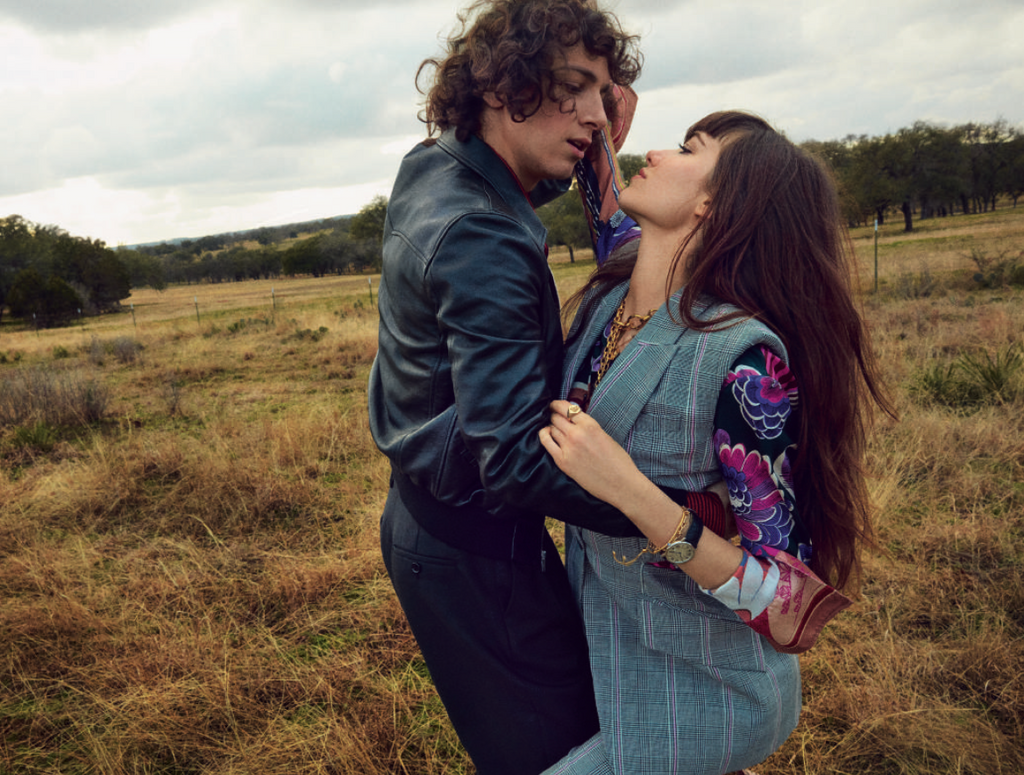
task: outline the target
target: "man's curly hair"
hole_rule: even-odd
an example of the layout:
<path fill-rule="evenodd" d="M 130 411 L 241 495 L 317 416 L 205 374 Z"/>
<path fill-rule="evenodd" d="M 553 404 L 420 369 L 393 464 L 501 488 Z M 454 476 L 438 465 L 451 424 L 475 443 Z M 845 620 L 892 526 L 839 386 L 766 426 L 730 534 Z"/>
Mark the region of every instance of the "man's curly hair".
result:
<path fill-rule="evenodd" d="M 416 78 L 417 88 L 427 96 L 420 118 L 428 127 L 429 135 L 455 127 L 457 136 L 461 141 L 480 130 L 485 93 L 494 92 L 508 108 L 514 121 L 524 121 L 539 110 L 545 97 L 559 101 L 558 84 L 551 74 L 563 52 L 582 43 L 588 54 L 606 58 L 612 82 L 622 86 L 631 85 L 639 76 L 642 64 L 637 36 L 626 34 L 612 14 L 598 10 L 587 0 L 479 0 L 457 16 L 461 27 L 448 38 L 445 58 L 430 58 L 421 63 Z M 430 67 L 434 69 L 434 78 L 426 91 L 420 85 L 421 78 Z M 606 104 L 607 115 L 614 116 L 615 104 Z"/>

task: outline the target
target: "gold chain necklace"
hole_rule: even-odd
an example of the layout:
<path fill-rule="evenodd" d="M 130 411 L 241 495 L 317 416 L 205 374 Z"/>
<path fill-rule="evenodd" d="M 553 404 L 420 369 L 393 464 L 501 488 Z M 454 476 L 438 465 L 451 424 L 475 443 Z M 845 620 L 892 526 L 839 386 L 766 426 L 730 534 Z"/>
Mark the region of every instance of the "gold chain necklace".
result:
<path fill-rule="evenodd" d="M 624 297 L 617 309 L 610 326 L 610 332 L 603 351 L 601 361 L 595 382 L 595 387 L 599 384 L 608 369 L 620 353 L 619 342 L 623 333 L 628 330 L 639 331 L 651 318 L 658 308 L 651 309 L 646 315 L 630 315 L 624 320 L 626 301 Z"/>

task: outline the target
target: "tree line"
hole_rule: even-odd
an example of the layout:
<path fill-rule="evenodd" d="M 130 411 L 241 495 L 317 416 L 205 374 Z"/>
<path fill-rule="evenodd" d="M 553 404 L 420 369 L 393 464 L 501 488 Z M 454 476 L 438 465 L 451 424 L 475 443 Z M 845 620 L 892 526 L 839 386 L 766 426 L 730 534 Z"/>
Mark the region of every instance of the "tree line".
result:
<path fill-rule="evenodd" d="M 355 216 L 334 218 L 300 224 L 262 228 L 247 232 L 141 247 L 131 251 L 120 250 L 130 267 L 133 287 L 161 288 L 168 284 L 214 283 L 302 275 L 319 276 L 378 270 L 380 266 L 380 244 L 386 210 L 386 198 L 377 196 Z"/>
<path fill-rule="evenodd" d="M 39 226 L 14 215 L 0 220 L 0 323 L 6 306 L 11 315 L 43 326 L 64 324 L 77 317 L 117 310 L 132 288 L 276 278 L 283 275 L 326 275 L 378 270 L 387 199 L 378 195 L 355 216 L 133 248 L 110 249 L 102 241 L 72 236 L 55 226 Z M 803 142 L 802 146 L 826 160 L 833 169 L 844 198 L 844 214 L 850 225 L 883 224 L 893 213 L 903 218 L 905 231 L 912 231 L 914 220 L 993 210 L 999 197 L 1011 199 L 1014 207 L 1024 191 L 1024 132 L 1001 120 L 989 124 L 971 123 L 945 128 L 923 121 L 885 136 L 850 135 L 840 140 Z M 580 196 L 573 191 L 537 211 L 549 232 L 549 244 L 567 246 L 572 260 L 576 250 L 591 245 Z M 644 157 L 626 153 L 618 158 L 627 181 L 644 163 Z"/>
<path fill-rule="evenodd" d="M 897 132 L 875 137 L 849 135 L 841 140 L 807 142 L 802 145 L 831 163 L 845 198 L 845 214 L 851 225 L 870 224 L 875 218 L 881 225 L 890 214 L 902 215 L 905 231 L 912 231 L 914 218 L 925 219 L 963 213 L 981 213 L 995 208 L 998 198 L 1004 196 L 1012 200 L 1014 207 L 1024 191 L 1024 132 L 1002 120 L 988 124 L 972 123 L 946 128 L 925 122 L 918 122 Z"/>
<path fill-rule="evenodd" d="M 131 292 L 130 275 L 123 262 L 102 241 L 72 236 L 55 226 L 37 226 L 15 215 L 0 220 L 0 322 L 5 305 L 12 316 L 31 321 L 41 327 L 65 324 L 76 317 L 99 314 L 116 309 Z"/>
<path fill-rule="evenodd" d="M 72 236 L 57 227 L 34 224 L 17 215 L 0 219 L 0 323 L 5 309 L 14 317 L 40 327 L 62 326 L 77 318 L 117 311 L 135 288 L 148 287 L 161 290 L 171 284 L 217 283 L 301 275 L 321 276 L 379 270 L 381 237 L 387 200 L 378 196 L 355 216 L 250 231 L 132 248 L 110 248 L 101 241 Z"/>

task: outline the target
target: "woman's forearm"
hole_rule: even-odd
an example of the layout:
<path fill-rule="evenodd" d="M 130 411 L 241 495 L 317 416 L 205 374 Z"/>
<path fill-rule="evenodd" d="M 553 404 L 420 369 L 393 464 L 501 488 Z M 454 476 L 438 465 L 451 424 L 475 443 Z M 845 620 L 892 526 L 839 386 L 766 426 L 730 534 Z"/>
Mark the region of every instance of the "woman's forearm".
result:
<path fill-rule="evenodd" d="M 634 468 L 633 472 L 623 477 L 612 503 L 634 522 L 655 547 L 662 547 L 671 540 L 680 525 L 682 507 L 663 492 L 640 471 Z M 702 534 L 692 559 L 677 567 L 688 574 L 697 584 L 706 589 L 714 589 L 730 579 L 743 559 L 743 550 L 709 530 L 705 530 Z"/>

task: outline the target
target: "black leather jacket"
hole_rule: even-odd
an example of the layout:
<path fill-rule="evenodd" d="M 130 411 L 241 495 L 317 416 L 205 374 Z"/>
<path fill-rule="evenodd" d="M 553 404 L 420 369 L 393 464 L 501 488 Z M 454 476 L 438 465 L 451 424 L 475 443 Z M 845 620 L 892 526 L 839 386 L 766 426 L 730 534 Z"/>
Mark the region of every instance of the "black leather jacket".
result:
<path fill-rule="evenodd" d="M 614 535 L 640 535 L 619 511 L 592 497 L 559 471 L 540 444 L 536 432 L 548 423 L 548 403 L 556 397 L 562 373 L 563 348 L 557 291 L 546 260 L 545 230 L 513 173 L 484 142 L 475 137 L 460 143 L 450 131 L 411 150 L 402 163 L 389 204 L 383 244 L 383 268 L 379 291 L 379 347 L 369 381 L 369 419 L 374 441 L 391 462 L 394 480 L 405 504 L 423 528 L 445 541 L 483 555 L 536 563 L 545 515 Z"/>

